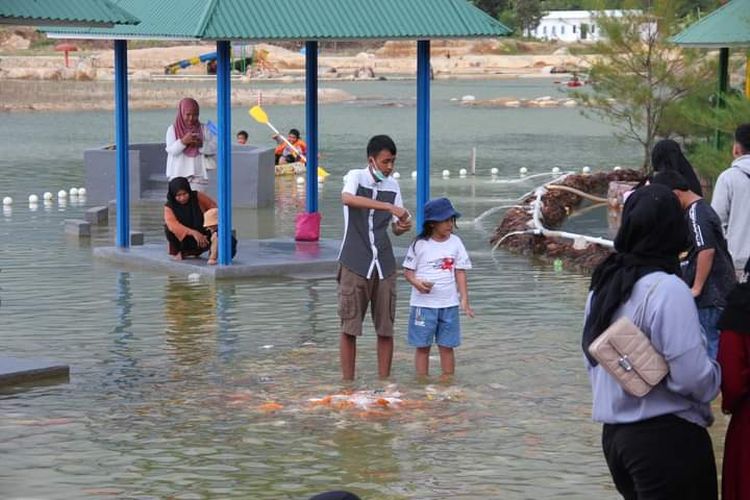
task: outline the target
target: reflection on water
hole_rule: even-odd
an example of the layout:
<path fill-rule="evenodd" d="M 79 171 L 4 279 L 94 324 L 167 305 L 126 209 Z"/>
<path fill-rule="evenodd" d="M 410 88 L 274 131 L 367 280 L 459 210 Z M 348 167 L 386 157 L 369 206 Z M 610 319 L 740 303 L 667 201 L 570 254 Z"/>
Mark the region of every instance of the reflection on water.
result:
<path fill-rule="evenodd" d="M 519 166 L 537 174 L 558 166 L 628 164 L 640 151 L 615 142 L 609 128 L 587 120 L 570 110 L 503 110 L 464 108 L 449 99 L 463 95 L 532 97 L 551 93 L 546 82 L 434 82 L 432 170 L 467 168 L 471 146 L 478 146 L 478 177 L 431 179 L 433 196 L 448 196 L 463 215 L 458 230 L 473 258 L 469 287 L 477 318 L 462 322 L 464 343 L 457 351 L 457 375 L 452 386 L 417 382 L 413 376 L 413 351 L 404 343 L 409 287 L 400 280 L 394 374 L 389 382 L 376 382 L 375 339 L 369 319 L 358 347 L 358 379 L 352 386 L 339 383 L 336 281 L 263 278 L 236 282 L 190 282 L 186 276 L 122 271 L 92 259 L 90 246 L 112 244 L 113 227 L 95 227 L 89 245 L 64 236 L 63 219 L 82 218 L 85 204 L 53 202 L 32 213 L 24 203 L 4 208 L 0 223 L 3 257 L 0 275 L 0 332 L 2 351 L 20 356 L 47 355 L 71 364 L 71 383 L 0 395 L 0 496 L 4 498 L 303 498 L 328 489 L 347 488 L 367 498 L 616 499 L 600 450 L 599 426 L 590 422 L 590 395 L 579 346 L 580 326 L 588 279 L 502 252 L 490 253 L 488 239 L 500 212 L 471 224 L 476 217 L 534 188 L 533 182 L 498 182 L 517 178 Z M 340 239 L 344 220 L 340 202 L 341 177 L 348 168 L 362 165 L 367 137 L 387 131 L 397 139 L 403 196 L 408 208 L 414 207 L 414 107 L 381 107 L 381 102 L 413 102 L 414 82 L 340 84 L 364 99 L 356 103 L 320 106 L 322 161 L 331 175 L 321 187 L 322 235 Z M 4 175 L 0 195 L 24 201 L 31 194 L 83 185 L 82 150 L 112 141 L 111 113 L 0 114 L 0 170 Z M 304 207 L 305 191 L 292 177 L 278 180 L 274 209 L 235 210 L 233 217 L 240 237 L 292 236 L 295 214 Z M 404 401 L 403 406 L 366 410 L 311 403 L 330 395 L 387 389 L 393 383 Z M 130 131 L 133 142 L 160 140 L 174 115 L 170 110 L 133 111 Z M 152 242 L 163 242 L 161 203 L 133 206 L 131 225 Z M 605 236 L 609 232 L 606 211 L 601 208 L 570 219 L 568 229 Z M 303 123 L 303 108 L 276 106 L 268 109 L 278 127 Z M 262 142 L 268 133 L 237 108 L 232 129 L 249 128 L 252 141 Z M 726 419 L 720 415 L 711 431 L 719 453 Z M 501 170 L 494 183 L 488 173 L 490 166 Z M 399 237 L 396 244 L 405 248 L 410 237 Z"/>
<path fill-rule="evenodd" d="M 216 312 L 216 293 L 212 283 L 190 283 L 186 286 L 184 281 L 168 276 L 165 286 L 163 302 L 166 322 L 165 336 L 166 350 L 173 363 L 176 378 L 183 378 L 186 374 L 183 370 L 189 372 L 201 367 L 194 366 L 210 360 L 216 348 L 217 333 Z"/>

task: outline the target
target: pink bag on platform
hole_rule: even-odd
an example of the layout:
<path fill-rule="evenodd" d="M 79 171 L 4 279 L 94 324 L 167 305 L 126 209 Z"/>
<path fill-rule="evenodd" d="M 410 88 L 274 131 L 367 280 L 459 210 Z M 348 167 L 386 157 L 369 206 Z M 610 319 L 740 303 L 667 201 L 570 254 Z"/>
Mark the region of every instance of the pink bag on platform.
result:
<path fill-rule="evenodd" d="M 295 230 L 295 240 L 300 241 L 318 241 L 320 237 L 321 214 L 318 212 L 309 213 L 303 212 L 296 215 Z"/>

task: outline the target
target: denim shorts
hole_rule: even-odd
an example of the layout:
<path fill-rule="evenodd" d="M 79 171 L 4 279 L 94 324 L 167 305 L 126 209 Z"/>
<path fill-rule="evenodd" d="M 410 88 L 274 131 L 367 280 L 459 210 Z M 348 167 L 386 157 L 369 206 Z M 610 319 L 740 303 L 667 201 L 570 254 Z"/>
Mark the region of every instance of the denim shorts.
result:
<path fill-rule="evenodd" d="M 459 311 L 459 306 L 443 308 L 431 308 L 412 306 L 408 326 L 408 344 L 413 347 L 428 347 L 435 343 L 439 346 L 453 348 L 459 346 L 461 342 Z"/>

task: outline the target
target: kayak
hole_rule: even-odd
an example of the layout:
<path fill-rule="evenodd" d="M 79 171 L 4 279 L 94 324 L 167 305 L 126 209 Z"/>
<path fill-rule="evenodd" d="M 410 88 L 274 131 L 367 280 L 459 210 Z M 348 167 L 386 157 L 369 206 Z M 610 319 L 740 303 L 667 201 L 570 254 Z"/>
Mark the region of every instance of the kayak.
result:
<path fill-rule="evenodd" d="M 296 162 L 294 163 L 281 164 L 275 166 L 275 175 L 279 176 L 302 175 L 306 173 L 306 164 L 302 162 Z M 329 174 L 324 168 L 319 166 L 318 169 L 318 178 L 326 178 Z"/>

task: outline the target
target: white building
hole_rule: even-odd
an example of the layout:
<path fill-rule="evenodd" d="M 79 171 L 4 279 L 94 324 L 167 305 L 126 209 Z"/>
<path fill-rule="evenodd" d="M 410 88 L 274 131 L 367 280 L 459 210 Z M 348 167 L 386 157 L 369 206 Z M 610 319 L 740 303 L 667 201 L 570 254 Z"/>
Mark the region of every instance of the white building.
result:
<path fill-rule="evenodd" d="M 596 41 L 600 40 L 600 36 L 599 27 L 596 25 L 594 13 L 590 11 L 577 10 L 575 11 L 550 11 L 541 19 L 540 23 L 536 29 L 531 31 L 530 36 L 540 39 L 553 40 L 557 40 L 566 42 L 587 41 Z M 622 16 L 625 11 L 621 10 L 606 10 L 601 12 L 609 16 L 617 17 Z"/>

